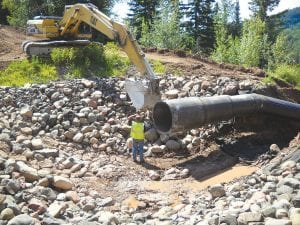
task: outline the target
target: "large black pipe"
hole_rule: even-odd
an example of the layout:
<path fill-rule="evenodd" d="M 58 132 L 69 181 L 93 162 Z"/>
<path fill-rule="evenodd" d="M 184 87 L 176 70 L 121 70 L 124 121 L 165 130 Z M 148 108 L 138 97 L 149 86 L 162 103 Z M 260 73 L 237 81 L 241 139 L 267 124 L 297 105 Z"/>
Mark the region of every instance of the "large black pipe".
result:
<path fill-rule="evenodd" d="M 228 95 L 208 97 L 190 97 L 165 101 L 156 103 L 153 110 L 153 115 L 154 123 L 158 131 L 162 133 L 167 133 L 196 128 L 200 127 L 205 124 L 229 119 L 238 116 L 254 113 L 268 113 L 300 120 L 300 104 L 291 103 L 291 102 L 256 94 L 244 94 L 246 95 L 226 96 Z"/>

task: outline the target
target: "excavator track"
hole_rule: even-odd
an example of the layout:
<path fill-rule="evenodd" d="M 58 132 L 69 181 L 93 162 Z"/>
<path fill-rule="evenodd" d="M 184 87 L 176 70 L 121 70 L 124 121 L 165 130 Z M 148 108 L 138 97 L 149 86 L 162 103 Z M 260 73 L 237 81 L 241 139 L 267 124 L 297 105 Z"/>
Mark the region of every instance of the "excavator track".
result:
<path fill-rule="evenodd" d="M 81 47 L 89 45 L 92 42 L 88 40 L 56 40 L 54 41 L 24 41 L 21 46 L 24 53 L 25 52 L 29 57 L 36 56 L 49 56 L 53 48 L 66 48 L 77 47 Z"/>

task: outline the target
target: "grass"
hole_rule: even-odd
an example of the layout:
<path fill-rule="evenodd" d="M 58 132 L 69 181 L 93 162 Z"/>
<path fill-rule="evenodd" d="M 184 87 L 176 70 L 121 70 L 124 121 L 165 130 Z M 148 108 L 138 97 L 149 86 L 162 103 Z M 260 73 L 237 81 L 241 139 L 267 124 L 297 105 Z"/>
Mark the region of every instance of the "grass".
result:
<path fill-rule="evenodd" d="M 0 71 L 0 86 L 12 86 L 19 87 L 29 83 L 45 83 L 52 80 L 56 80 L 58 78 L 55 66 L 47 64 L 42 62 L 37 59 L 30 60 L 32 61 L 27 60 L 17 61 L 11 63 L 4 71 Z"/>
<path fill-rule="evenodd" d="M 104 46 L 104 52 L 105 60 L 107 64 L 106 73 L 110 74 L 114 76 L 119 76 L 125 74 L 125 73 L 128 69 L 130 64 L 130 61 L 128 57 L 122 53 L 116 45 L 110 42 Z"/>
<path fill-rule="evenodd" d="M 105 47 L 98 44 L 92 44 L 83 48 L 62 48 L 52 49 L 51 58 L 47 60 L 35 58 L 31 60 L 23 60 L 10 63 L 6 69 L 0 72 L 0 86 L 14 86 L 18 87 L 33 83 L 46 83 L 53 80 L 57 80 L 60 76 L 65 79 L 80 78 L 87 78 L 93 76 L 101 77 L 106 76 L 119 76 L 125 74 L 125 71 L 129 68 L 130 62 L 127 56 L 123 54 L 115 44 L 109 43 Z M 60 72 L 62 67 L 67 74 L 59 74 L 59 70 Z"/>
<path fill-rule="evenodd" d="M 274 78 L 281 80 L 289 84 L 294 86 L 296 89 L 300 90 L 300 65 L 288 65 L 282 64 L 284 65 L 279 65 L 273 72 L 269 72 L 268 76 L 265 80 L 265 82 L 269 83 L 274 81 Z"/>
<path fill-rule="evenodd" d="M 166 69 L 165 65 L 164 65 L 158 60 L 151 60 L 150 62 L 152 66 L 154 72 L 158 74 L 162 74 L 166 73 Z"/>

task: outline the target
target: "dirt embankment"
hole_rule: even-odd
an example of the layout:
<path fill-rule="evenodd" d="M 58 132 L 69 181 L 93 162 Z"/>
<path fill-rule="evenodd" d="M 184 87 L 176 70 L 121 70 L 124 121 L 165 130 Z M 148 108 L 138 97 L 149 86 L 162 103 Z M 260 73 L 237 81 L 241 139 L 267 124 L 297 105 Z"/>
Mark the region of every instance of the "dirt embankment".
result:
<path fill-rule="evenodd" d="M 9 62 L 20 59 L 25 57 L 26 56 L 22 53 L 21 46 L 22 42 L 26 40 L 26 36 L 24 32 L 20 30 L 16 30 L 16 29 L 9 26 L 0 25 L 0 41 L 1 39 L 0 46 L 0 69 L 6 67 Z"/>

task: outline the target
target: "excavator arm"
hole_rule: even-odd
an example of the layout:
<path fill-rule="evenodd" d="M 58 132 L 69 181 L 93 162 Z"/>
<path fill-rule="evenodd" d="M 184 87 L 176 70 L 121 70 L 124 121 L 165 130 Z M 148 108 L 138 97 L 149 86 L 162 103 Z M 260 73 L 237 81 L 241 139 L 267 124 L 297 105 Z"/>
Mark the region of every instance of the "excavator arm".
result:
<path fill-rule="evenodd" d="M 69 7 L 65 12 L 62 19 L 59 24 L 60 32 L 61 37 L 73 37 L 77 32 L 79 25 L 83 22 L 87 24 L 103 34 L 112 40 L 117 41 L 120 47 L 124 51 L 140 73 L 141 75 L 146 77 L 146 79 L 136 78 L 127 79 L 125 82 L 125 88 L 134 105 L 137 109 L 146 108 L 152 108 L 156 102 L 160 100 L 159 86 L 159 82 L 144 54 L 138 44 L 136 40 L 124 24 L 114 21 L 98 10 L 98 8 L 91 4 L 76 4 Z"/>

